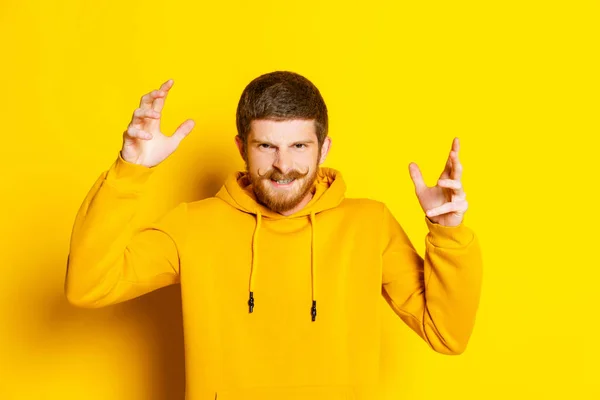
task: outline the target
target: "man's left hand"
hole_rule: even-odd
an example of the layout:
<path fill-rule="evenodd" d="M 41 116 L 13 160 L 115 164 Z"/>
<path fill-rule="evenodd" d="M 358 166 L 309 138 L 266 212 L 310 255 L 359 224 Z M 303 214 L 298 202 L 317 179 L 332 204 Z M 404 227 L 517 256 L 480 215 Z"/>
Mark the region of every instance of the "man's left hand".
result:
<path fill-rule="evenodd" d="M 419 168 L 416 163 L 409 163 L 409 169 L 410 175 L 415 187 L 416 194 L 420 204 L 429 219 L 435 223 L 446 226 L 457 226 L 461 224 L 468 207 L 466 196 L 461 183 L 462 169 L 458 156 L 459 148 L 459 138 L 454 138 L 451 150 L 444 169 L 439 178 L 436 185 L 432 187 L 428 187 L 425 183 Z"/>

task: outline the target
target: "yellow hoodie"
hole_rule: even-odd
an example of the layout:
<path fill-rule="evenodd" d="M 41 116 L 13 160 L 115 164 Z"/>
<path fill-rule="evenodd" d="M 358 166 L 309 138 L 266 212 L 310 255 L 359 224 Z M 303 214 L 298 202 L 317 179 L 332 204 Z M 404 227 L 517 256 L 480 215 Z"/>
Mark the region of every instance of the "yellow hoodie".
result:
<path fill-rule="evenodd" d="M 171 284 L 181 284 L 186 362 L 186 400 L 296 400 L 379 399 L 380 352 L 381 296 L 385 298 L 396 314 L 437 352 L 456 355 L 464 351 L 473 328 L 480 295 L 482 263 L 477 236 L 463 224 L 446 228 L 425 218 L 428 228 L 425 259 L 420 257 L 397 221 L 383 203 L 367 199 L 345 199 L 345 184 L 339 171 L 320 167 L 311 202 L 294 215 L 282 216 L 257 203 L 243 171 L 232 174 L 215 197 L 179 205 L 150 225 L 137 212 L 147 179 L 155 169 L 129 163 L 119 156 L 113 165 L 100 176 L 79 209 L 73 228 L 65 288 L 68 301 L 80 307 L 101 307 L 120 302 Z"/>

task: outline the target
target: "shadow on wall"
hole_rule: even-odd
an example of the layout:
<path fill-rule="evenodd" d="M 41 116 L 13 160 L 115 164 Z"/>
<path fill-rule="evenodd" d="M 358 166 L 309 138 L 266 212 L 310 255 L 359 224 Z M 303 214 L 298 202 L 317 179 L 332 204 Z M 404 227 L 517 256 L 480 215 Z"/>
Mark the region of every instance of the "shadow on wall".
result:
<path fill-rule="evenodd" d="M 101 353 L 104 348 L 112 354 L 127 348 L 135 358 L 143 354 L 143 358 L 132 362 L 136 367 L 134 375 L 143 377 L 143 392 L 148 393 L 144 398 L 150 400 L 183 400 L 185 396 L 185 366 L 181 296 L 180 285 L 172 285 L 124 302 L 98 309 L 81 309 L 70 305 L 62 293 L 47 318 L 49 325 L 57 328 L 54 340 L 60 341 L 72 334 L 71 329 L 85 336 L 82 340 L 87 348 L 91 348 Z M 189 202 L 213 196 L 220 188 L 228 173 L 232 171 L 231 165 L 225 165 L 223 157 L 201 157 L 199 161 L 202 165 L 201 169 L 190 169 L 201 173 L 189 173 L 184 176 L 179 175 L 172 186 L 178 200 Z M 110 338 L 99 337 L 93 333 L 100 331 L 105 332 L 108 326 Z M 120 376 L 118 370 L 123 366 L 111 366 L 113 375 L 119 380 Z M 121 387 L 133 384 L 122 378 L 116 384 Z M 66 266 L 62 268 L 57 266 L 56 271 L 66 272 Z M 131 371 L 123 371 L 121 375 L 130 376 Z M 90 356 L 92 361 L 101 354 Z M 191 168 L 196 167 L 191 163 L 186 163 Z M 129 345 L 136 345 L 135 349 L 130 349 Z M 85 367 L 84 360 L 79 365 Z M 116 398 L 120 395 L 115 393 Z"/>
<path fill-rule="evenodd" d="M 136 321 L 137 331 L 143 338 L 151 352 L 144 364 L 139 367 L 144 368 L 148 378 L 147 382 L 149 389 L 149 400 L 185 399 L 185 374 L 182 314 L 180 285 L 174 285 L 169 287 L 161 289 L 125 303 L 114 312 L 121 317 Z"/>
<path fill-rule="evenodd" d="M 110 366 L 110 371 L 102 371 L 103 376 L 109 375 L 115 377 L 115 381 L 110 382 L 116 389 L 126 388 L 120 392 L 133 393 L 140 385 L 139 381 L 134 383 L 125 377 L 133 376 L 142 376 L 143 384 L 139 391 L 146 394 L 145 398 L 151 400 L 183 400 L 185 396 L 185 373 L 181 300 L 179 285 L 171 285 L 131 300 L 98 309 L 80 309 L 69 304 L 64 296 L 60 296 L 54 306 L 44 329 L 29 339 L 41 347 L 57 349 L 61 347 L 59 343 L 76 332 L 78 345 L 83 344 L 85 350 L 81 354 L 71 355 L 70 359 L 78 358 L 78 366 L 68 366 L 69 370 L 88 367 L 98 360 L 102 360 L 102 370 Z M 121 353 L 120 358 L 124 352 L 136 358 L 132 363 L 136 366 L 134 371 L 122 370 L 131 366 L 105 364 L 104 353 L 115 354 Z M 87 387 L 91 390 L 99 383 L 79 382 L 80 386 Z M 49 335 L 48 327 L 52 327 L 53 334 Z M 124 394 L 114 393 L 115 399 Z M 90 368 L 91 374 L 99 371 Z M 48 343 L 49 339 L 55 343 Z"/>

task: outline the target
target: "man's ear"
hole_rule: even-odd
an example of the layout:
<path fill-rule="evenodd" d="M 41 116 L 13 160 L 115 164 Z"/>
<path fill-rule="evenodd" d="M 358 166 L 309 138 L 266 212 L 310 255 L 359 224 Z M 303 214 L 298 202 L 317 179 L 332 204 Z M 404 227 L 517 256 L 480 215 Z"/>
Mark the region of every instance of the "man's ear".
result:
<path fill-rule="evenodd" d="M 240 155 L 245 162 L 246 160 L 246 154 L 243 141 L 238 134 L 235 137 L 235 141 L 239 151 Z"/>
<path fill-rule="evenodd" d="M 319 161 L 319 165 L 324 163 L 326 159 L 328 153 L 331 147 L 332 140 L 328 135 L 325 139 L 321 148 L 321 155 Z"/>

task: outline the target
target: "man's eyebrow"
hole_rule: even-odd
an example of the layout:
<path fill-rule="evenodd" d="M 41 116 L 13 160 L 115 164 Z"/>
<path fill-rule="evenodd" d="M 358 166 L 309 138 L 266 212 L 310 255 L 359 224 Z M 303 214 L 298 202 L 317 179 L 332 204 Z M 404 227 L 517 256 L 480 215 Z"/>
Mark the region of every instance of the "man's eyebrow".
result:
<path fill-rule="evenodd" d="M 302 140 L 292 143 L 292 145 L 301 144 L 313 144 L 316 142 L 312 139 L 308 139 L 306 140 Z"/>
<path fill-rule="evenodd" d="M 273 144 L 271 143 L 266 140 L 253 139 L 249 142 L 252 144 L 261 143 L 261 144 L 263 143 L 271 145 Z"/>

